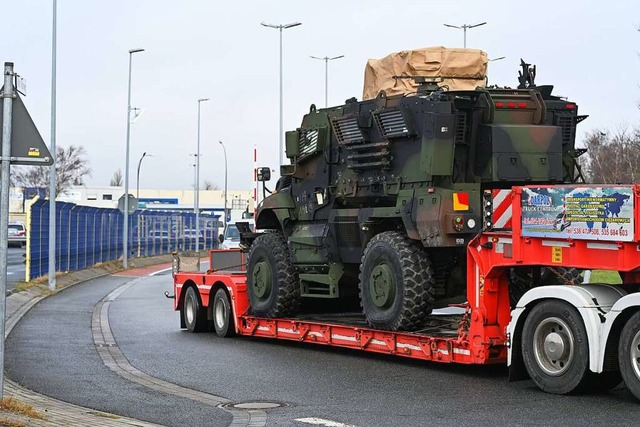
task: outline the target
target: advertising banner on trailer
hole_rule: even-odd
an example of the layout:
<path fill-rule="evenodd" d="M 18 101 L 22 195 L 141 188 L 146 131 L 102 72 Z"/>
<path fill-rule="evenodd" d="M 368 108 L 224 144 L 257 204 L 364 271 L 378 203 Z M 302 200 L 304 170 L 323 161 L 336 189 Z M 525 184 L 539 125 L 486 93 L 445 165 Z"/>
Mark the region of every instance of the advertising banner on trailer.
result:
<path fill-rule="evenodd" d="M 522 235 L 530 237 L 542 237 L 582 239 L 610 241 L 633 241 L 634 221 L 633 188 L 620 186 L 610 187 L 559 187 L 528 187 L 523 189 L 521 202 L 522 208 Z"/>

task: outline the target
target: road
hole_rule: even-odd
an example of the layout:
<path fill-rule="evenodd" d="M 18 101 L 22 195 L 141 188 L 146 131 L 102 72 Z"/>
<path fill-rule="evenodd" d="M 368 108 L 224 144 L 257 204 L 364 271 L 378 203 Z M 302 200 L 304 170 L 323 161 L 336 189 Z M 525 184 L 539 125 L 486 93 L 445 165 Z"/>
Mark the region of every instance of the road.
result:
<path fill-rule="evenodd" d="M 15 288 L 16 282 L 25 280 L 25 263 L 24 265 L 25 257 L 24 259 L 25 249 L 23 248 L 17 248 L 9 247 L 8 250 L 7 265 L 8 263 L 7 272 L 8 289 L 11 290 Z"/>
<path fill-rule="evenodd" d="M 172 309 L 172 303 L 161 294 L 171 288 L 171 276 L 159 275 L 136 281 L 117 297 L 109 296 L 109 324 L 118 347 L 134 367 L 147 374 L 189 389 L 199 390 L 232 402 L 276 402 L 284 406 L 267 411 L 267 426 L 304 426 L 316 419 L 328 420 L 350 426 L 445 425 L 491 425 L 502 424 L 525 425 L 634 425 L 640 416 L 640 406 L 623 386 L 601 395 L 556 396 L 543 393 L 530 381 L 508 383 L 505 367 L 470 367 L 420 362 L 342 349 L 242 337 L 222 339 L 212 334 L 191 334 L 179 328 L 179 317 Z M 92 314 L 99 301 L 132 278 L 114 276 L 75 286 L 45 300 L 32 309 L 14 330 L 6 343 L 7 376 L 34 390 L 76 404 L 170 426 L 195 425 L 227 426 L 235 416 L 223 409 L 154 390 L 128 380 L 106 368 L 91 337 Z"/>

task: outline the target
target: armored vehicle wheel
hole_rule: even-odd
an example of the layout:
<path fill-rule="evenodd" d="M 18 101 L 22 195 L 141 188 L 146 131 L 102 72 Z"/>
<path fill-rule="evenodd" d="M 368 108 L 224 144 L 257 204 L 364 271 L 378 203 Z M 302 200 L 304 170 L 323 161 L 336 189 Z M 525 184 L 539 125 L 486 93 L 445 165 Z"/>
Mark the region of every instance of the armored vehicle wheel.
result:
<path fill-rule="evenodd" d="M 300 303 L 300 287 L 298 275 L 291 261 L 285 238 L 281 232 L 270 232 L 260 235 L 252 244 L 248 255 L 247 278 L 247 288 L 250 304 L 253 314 L 257 316 L 274 317 L 288 316 L 297 313 Z"/>
<path fill-rule="evenodd" d="M 236 334 L 235 333 L 234 322 L 229 297 L 227 293 L 224 289 L 221 288 L 216 291 L 213 301 L 213 323 L 216 334 L 221 337 L 230 337 Z"/>
<path fill-rule="evenodd" d="M 627 387 L 636 398 L 640 400 L 640 311 L 629 319 L 622 330 L 618 349 L 620 370 L 625 383 Z"/>
<path fill-rule="evenodd" d="M 433 267 L 422 247 L 399 232 L 384 232 L 372 237 L 364 252 L 360 269 L 359 281 L 361 304 L 368 323 L 373 327 L 390 330 L 414 330 L 419 328 L 431 311 L 434 299 L 433 295 L 434 277 Z"/>
<path fill-rule="evenodd" d="M 579 314 L 574 307 L 564 302 L 552 300 L 542 302 L 534 307 L 525 321 L 522 338 L 522 353 L 525 366 L 532 380 L 544 391 L 555 394 L 565 394 L 584 391 L 588 388 L 590 377 L 588 368 L 589 360 L 589 352 L 585 327 Z"/>
<path fill-rule="evenodd" d="M 193 287 L 189 287 L 186 292 L 184 301 L 183 316 L 186 327 L 189 332 L 201 332 L 209 330 L 210 324 L 207 320 L 206 315 L 206 310 L 202 308 L 202 306 L 197 292 Z"/>

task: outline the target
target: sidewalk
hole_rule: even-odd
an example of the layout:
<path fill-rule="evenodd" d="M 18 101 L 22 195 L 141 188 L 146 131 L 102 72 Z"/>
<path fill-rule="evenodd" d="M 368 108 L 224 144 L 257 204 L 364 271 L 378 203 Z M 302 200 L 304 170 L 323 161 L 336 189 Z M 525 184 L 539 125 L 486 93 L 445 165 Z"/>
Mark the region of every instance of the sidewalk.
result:
<path fill-rule="evenodd" d="M 5 398 L 12 397 L 19 402 L 29 405 L 42 417 L 41 419 L 7 410 L 0 409 L 0 426 L 94 426 L 98 427 L 115 426 L 155 426 L 157 425 L 74 405 L 36 393 L 23 387 L 5 377 L 4 392 Z M 161 256 L 129 260 L 132 268 L 125 271 L 115 263 L 111 263 L 61 275 L 57 278 L 56 291 L 96 278 L 116 273 L 130 275 L 145 275 L 162 267 L 171 267 L 171 254 Z M 6 321 L 5 336 L 8 336 L 13 328 L 29 309 L 37 303 L 51 294 L 46 282 L 31 286 L 25 290 L 13 293 L 7 297 L 6 306 Z"/>

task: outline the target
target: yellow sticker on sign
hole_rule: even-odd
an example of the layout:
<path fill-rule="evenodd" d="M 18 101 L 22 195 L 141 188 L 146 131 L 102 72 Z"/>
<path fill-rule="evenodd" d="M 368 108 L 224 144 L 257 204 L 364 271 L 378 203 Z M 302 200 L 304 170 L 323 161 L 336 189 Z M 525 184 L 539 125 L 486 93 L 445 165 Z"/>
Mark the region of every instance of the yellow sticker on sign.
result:
<path fill-rule="evenodd" d="M 32 148 L 34 147 L 30 148 L 29 147 L 28 156 L 32 156 L 39 157 L 40 155 L 40 150 L 37 148 Z"/>
<path fill-rule="evenodd" d="M 554 246 L 553 248 L 552 246 L 552 262 L 555 263 L 562 263 L 562 247 L 558 247 Z"/>

